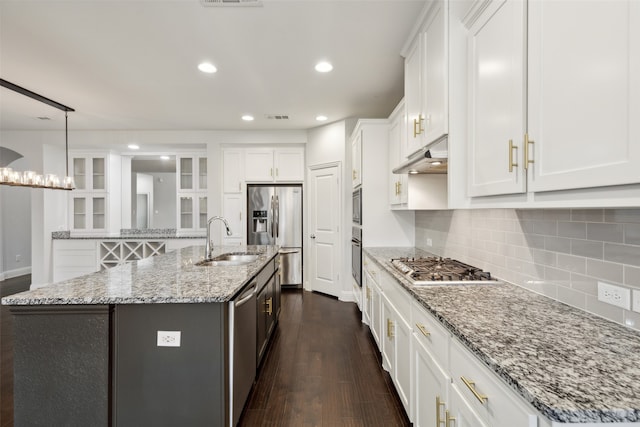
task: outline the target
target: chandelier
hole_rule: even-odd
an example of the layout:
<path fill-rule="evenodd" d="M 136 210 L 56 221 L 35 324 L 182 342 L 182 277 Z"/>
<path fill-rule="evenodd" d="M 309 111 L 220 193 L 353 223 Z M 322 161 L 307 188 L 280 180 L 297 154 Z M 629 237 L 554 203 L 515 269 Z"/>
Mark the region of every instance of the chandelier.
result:
<path fill-rule="evenodd" d="M 0 168 L 0 185 L 6 185 L 20 187 L 41 188 L 63 190 L 73 190 L 75 187 L 74 178 L 69 175 L 68 133 L 68 112 L 76 111 L 72 108 L 64 105 L 31 91 L 0 78 L 0 86 L 7 88 L 23 95 L 51 106 L 65 112 L 65 148 L 66 170 L 66 175 L 63 179 L 54 174 L 40 174 L 34 171 L 15 171 L 11 168 L 7 167 Z"/>

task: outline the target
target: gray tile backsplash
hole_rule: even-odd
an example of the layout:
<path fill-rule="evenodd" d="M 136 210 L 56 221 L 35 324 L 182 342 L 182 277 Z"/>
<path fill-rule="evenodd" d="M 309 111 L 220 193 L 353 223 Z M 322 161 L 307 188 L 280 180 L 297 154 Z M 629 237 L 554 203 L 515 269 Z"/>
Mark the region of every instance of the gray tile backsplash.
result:
<path fill-rule="evenodd" d="M 640 314 L 597 301 L 597 282 L 602 281 L 640 291 L 640 209 L 534 209 L 528 210 L 506 209 L 483 209 L 479 210 L 423 211 L 416 212 L 416 246 L 439 255 L 455 258 L 491 272 L 494 276 L 627 326 L 640 330 Z M 426 246 L 427 239 L 432 239 L 433 247 Z"/>

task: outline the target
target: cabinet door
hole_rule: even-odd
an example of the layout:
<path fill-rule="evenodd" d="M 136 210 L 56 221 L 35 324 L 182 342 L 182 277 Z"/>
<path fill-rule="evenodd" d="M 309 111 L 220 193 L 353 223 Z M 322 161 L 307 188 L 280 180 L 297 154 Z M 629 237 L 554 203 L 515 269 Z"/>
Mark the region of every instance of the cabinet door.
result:
<path fill-rule="evenodd" d="M 75 184 L 76 190 L 84 190 L 88 188 L 87 182 L 88 180 L 88 162 L 86 158 L 80 158 L 74 157 L 72 160 L 73 175 Z"/>
<path fill-rule="evenodd" d="M 597 0 L 580 2 L 551 1 L 529 1 L 529 56 L 528 67 L 529 89 L 529 138 L 535 142 L 529 145 L 530 157 L 535 161 L 529 171 L 529 191 L 542 191 L 605 186 L 640 182 L 640 70 L 640 3 L 635 0 L 617 1 Z"/>
<path fill-rule="evenodd" d="M 424 119 L 424 142 L 427 144 L 448 133 L 448 10 L 444 0 L 439 0 L 434 2 L 429 14 L 427 26 L 423 38 L 425 59 L 422 63 L 424 67 L 423 76 L 425 81 L 422 86 Z"/>
<path fill-rule="evenodd" d="M 411 368 L 411 339 L 412 331 L 410 326 L 396 311 L 393 322 L 393 339 L 395 343 L 395 362 L 393 379 L 399 397 L 404 406 L 407 414 L 411 414 L 411 383 L 412 379 Z"/>
<path fill-rule="evenodd" d="M 198 203 L 198 210 L 197 223 L 196 228 L 201 229 L 205 229 L 207 225 L 208 216 L 207 197 L 201 193 L 197 197 Z"/>
<path fill-rule="evenodd" d="M 197 190 L 207 190 L 207 178 L 208 172 L 207 157 L 196 157 L 198 166 L 197 169 L 198 173 Z"/>
<path fill-rule="evenodd" d="M 382 348 L 381 334 L 382 320 L 381 296 L 379 291 L 376 285 L 372 283 L 371 290 L 371 296 L 370 319 L 370 329 L 374 338 L 380 351 Z"/>
<path fill-rule="evenodd" d="M 383 368 L 388 371 L 392 378 L 394 376 L 395 358 L 396 358 L 395 349 L 396 349 L 394 337 L 394 311 L 393 307 L 384 295 L 381 295 L 381 307 L 382 313 L 381 317 L 382 323 L 381 340 L 382 338 L 382 350 L 381 348 L 382 356 Z"/>
<path fill-rule="evenodd" d="M 179 157 L 177 162 L 178 170 L 178 190 L 194 190 L 194 178 L 195 168 L 194 159 L 191 157 Z"/>
<path fill-rule="evenodd" d="M 245 178 L 247 182 L 273 182 L 274 178 L 274 171 L 273 150 L 269 149 L 248 149 L 245 153 Z"/>
<path fill-rule="evenodd" d="M 94 157 L 90 159 L 91 163 L 91 189 L 99 191 L 103 191 L 107 189 L 106 182 L 106 172 L 107 162 L 105 157 Z"/>
<path fill-rule="evenodd" d="M 196 203 L 195 198 L 193 194 L 182 194 L 178 196 L 178 228 L 187 230 L 196 228 L 195 217 L 196 207 Z"/>
<path fill-rule="evenodd" d="M 470 154 L 469 195 L 476 196 L 522 193 L 526 191 L 526 178 L 521 167 L 523 149 L 522 142 L 525 131 L 525 60 L 526 3 L 520 0 L 493 0 L 472 25 L 469 32 L 470 106 L 469 148 Z"/>
<path fill-rule="evenodd" d="M 362 131 L 359 131 L 355 137 L 352 142 L 352 187 L 354 188 L 362 184 Z"/>
<path fill-rule="evenodd" d="M 413 46 L 405 59 L 405 100 L 407 119 L 406 125 L 407 145 L 407 151 L 406 155 L 409 155 L 423 146 L 423 135 L 419 131 L 422 115 L 421 63 L 422 59 L 422 54 L 421 50 L 422 44 L 422 34 L 419 34 Z"/>
<path fill-rule="evenodd" d="M 400 188 L 401 175 L 391 173 L 391 170 L 396 167 L 401 163 L 400 147 L 401 141 L 401 135 L 404 131 L 401 120 L 396 119 L 390 124 L 389 133 L 389 148 L 388 152 L 389 160 L 389 205 L 395 205 L 401 203 Z"/>
<path fill-rule="evenodd" d="M 419 338 L 413 337 L 413 363 L 415 383 L 413 398 L 413 418 L 414 426 L 419 427 L 441 426 L 438 422 L 444 420 L 445 412 L 445 406 L 449 403 L 448 398 L 448 385 L 450 382 L 450 377 L 441 370 Z"/>
<path fill-rule="evenodd" d="M 304 155 L 304 151 L 301 149 L 275 149 L 275 180 L 289 182 L 293 181 L 298 182 L 304 181 L 305 164 Z"/>
<path fill-rule="evenodd" d="M 242 238 L 244 235 L 244 220 L 243 222 L 244 214 L 244 198 L 242 194 L 225 194 L 223 198 L 223 216 L 228 221 L 232 234 L 230 237 L 237 238 Z M 222 235 L 226 238 L 226 230 Z"/>
<path fill-rule="evenodd" d="M 242 183 L 244 180 L 244 167 L 242 155 L 242 150 L 229 150 L 225 149 L 223 152 L 223 193 L 238 193 L 242 192 Z"/>

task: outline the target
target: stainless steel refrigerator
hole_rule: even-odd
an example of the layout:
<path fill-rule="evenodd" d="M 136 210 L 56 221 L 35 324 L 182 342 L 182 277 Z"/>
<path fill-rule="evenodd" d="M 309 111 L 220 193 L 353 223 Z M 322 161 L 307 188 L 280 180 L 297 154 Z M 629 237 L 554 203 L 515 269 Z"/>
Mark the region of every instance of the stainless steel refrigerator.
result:
<path fill-rule="evenodd" d="M 247 245 L 280 245 L 280 253 L 281 285 L 301 287 L 302 283 L 302 185 L 259 185 L 247 185 L 247 222 Z"/>

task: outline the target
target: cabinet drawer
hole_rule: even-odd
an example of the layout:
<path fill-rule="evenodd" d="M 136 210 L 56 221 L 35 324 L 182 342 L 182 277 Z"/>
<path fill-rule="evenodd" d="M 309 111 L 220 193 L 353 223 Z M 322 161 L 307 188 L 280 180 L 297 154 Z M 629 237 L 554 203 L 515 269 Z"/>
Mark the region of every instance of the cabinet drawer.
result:
<path fill-rule="evenodd" d="M 411 319 L 410 316 L 411 302 L 411 298 L 409 294 L 397 280 L 389 274 L 384 271 L 380 271 L 380 278 L 378 283 L 382 292 L 399 314 L 408 324 Z"/>
<path fill-rule="evenodd" d="M 501 383 L 501 380 L 486 367 L 473 355 L 459 343 L 457 339 L 451 339 L 451 371 L 453 383 L 472 409 L 484 418 L 491 427 L 528 427 L 537 425 L 537 415 L 534 410 L 525 407 L 525 403 L 521 401 L 517 395 L 505 385 Z"/>
<path fill-rule="evenodd" d="M 434 358 L 436 362 L 443 370 L 448 371 L 449 365 L 449 339 L 450 335 L 438 322 L 434 317 L 430 314 L 416 301 L 412 301 L 411 313 L 412 317 L 411 325 L 414 335 L 418 341 L 424 345 L 424 346 Z"/>
<path fill-rule="evenodd" d="M 377 283 L 379 282 L 379 272 L 380 270 L 378 265 L 367 255 L 363 253 L 363 270 L 369 274 L 371 278 Z"/>

